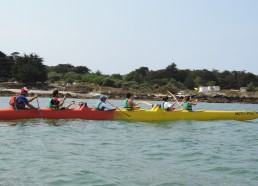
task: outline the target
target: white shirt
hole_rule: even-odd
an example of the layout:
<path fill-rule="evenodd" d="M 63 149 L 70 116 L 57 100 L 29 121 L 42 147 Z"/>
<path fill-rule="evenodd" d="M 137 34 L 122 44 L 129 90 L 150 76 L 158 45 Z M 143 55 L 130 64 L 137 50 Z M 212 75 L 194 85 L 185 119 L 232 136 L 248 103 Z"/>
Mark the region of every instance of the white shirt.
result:
<path fill-rule="evenodd" d="M 100 109 L 104 108 L 109 109 L 106 104 L 107 103 L 101 102 L 98 106 L 99 110 Z"/>
<path fill-rule="evenodd" d="M 173 105 L 167 102 L 165 102 L 164 105 L 164 109 L 166 110 L 172 106 Z"/>

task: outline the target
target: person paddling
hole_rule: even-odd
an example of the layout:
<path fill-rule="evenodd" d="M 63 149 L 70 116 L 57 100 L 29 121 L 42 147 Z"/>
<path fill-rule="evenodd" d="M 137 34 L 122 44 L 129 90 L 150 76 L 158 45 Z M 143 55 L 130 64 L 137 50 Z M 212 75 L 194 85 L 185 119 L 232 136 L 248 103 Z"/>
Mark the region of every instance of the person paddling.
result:
<path fill-rule="evenodd" d="M 133 99 L 134 99 L 133 95 L 131 93 L 127 93 L 126 95 L 126 99 L 125 99 L 123 104 L 125 109 L 128 109 L 126 110 L 131 111 L 135 109 L 139 109 L 141 107 L 137 106 L 141 103 L 140 102 L 136 103 L 134 103 Z"/>
<path fill-rule="evenodd" d="M 183 110 L 194 111 L 192 109 L 192 105 L 196 105 L 198 101 L 198 99 L 194 100 L 196 101 L 191 101 L 191 97 L 190 96 L 187 96 L 183 99 L 183 103 L 180 105 L 183 106 Z"/>
<path fill-rule="evenodd" d="M 26 88 L 28 87 L 24 87 L 21 89 L 21 93 L 16 97 L 15 96 L 13 107 L 14 105 L 15 109 L 26 109 L 26 107 L 27 105 L 27 108 L 32 109 L 39 109 L 35 107 L 31 104 L 29 103 L 32 101 L 39 96 L 37 96 L 37 95 L 31 98 L 32 99 L 27 99 L 27 97 L 29 89 Z"/>
<path fill-rule="evenodd" d="M 103 95 L 101 95 L 100 98 L 101 99 L 97 101 L 95 105 L 95 108 L 98 110 L 102 110 L 102 111 L 106 109 L 107 110 L 116 110 L 117 108 L 118 107 L 113 108 L 109 108 L 106 103 L 107 96 Z"/>
<path fill-rule="evenodd" d="M 163 102 L 161 106 L 161 108 L 162 108 L 167 111 L 174 111 L 175 110 L 174 106 L 176 102 L 175 102 L 172 104 L 171 105 L 168 101 L 168 96 L 164 96 L 166 97 L 163 97 Z"/>
<path fill-rule="evenodd" d="M 71 102 L 67 105 L 63 107 L 62 107 L 64 103 L 65 99 L 66 101 L 66 97 L 65 95 L 61 101 L 60 102 L 58 98 L 59 96 L 59 92 L 56 88 L 52 93 L 52 97 L 53 96 L 50 101 L 49 104 L 49 108 L 54 109 L 52 110 L 57 110 L 61 109 L 62 110 L 70 108 L 68 107 L 74 104 L 73 100 L 72 102 Z"/>

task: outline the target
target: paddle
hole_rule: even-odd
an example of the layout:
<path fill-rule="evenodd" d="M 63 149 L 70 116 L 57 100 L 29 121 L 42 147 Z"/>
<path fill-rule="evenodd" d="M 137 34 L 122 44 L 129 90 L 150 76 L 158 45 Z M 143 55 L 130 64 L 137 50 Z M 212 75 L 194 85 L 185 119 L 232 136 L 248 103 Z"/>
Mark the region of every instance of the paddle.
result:
<path fill-rule="evenodd" d="M 138 105 L 139 104 L 145 104 L 149 106 L 153 107 L 153 104 L 143 101 L 135 103 Z"/>
<path fill-rule="evenodd" d="M 18 109 L 16 105 L 14 103 L 14 107 L 13 105 L 15 111 L 18 112 Z"/>
<path fill-rule="evenodd" d="M 40 110 L 40 108 L 38 98 L 36 98 L 38 107 L 38 110 Z"/>
<path fill-rule="evenodd" d="M 38 97 L 36 97 L 38 108 L 37 110 L 40 112 L 40 116 L 42 117 L 42 113 L 40 107 L 38 99 Z"/>
<path fill-rule="evenodd" d="M 183 108 L 181 104 L 179 103 L 177 99 L 171 92 L 167 90 L 168 93 L 171 94 L 179 106 L 179 107 Z"/>
<path fill-rule="evenodd" d="M 110 102 L 106 100 L 106 102 L 113 106 L 114 107 L 118 110 L 122 112 L 124 114 L 129 117 L 132 117 L 130 115 L 124 112 L 116 106 L 111 103 Z"/>

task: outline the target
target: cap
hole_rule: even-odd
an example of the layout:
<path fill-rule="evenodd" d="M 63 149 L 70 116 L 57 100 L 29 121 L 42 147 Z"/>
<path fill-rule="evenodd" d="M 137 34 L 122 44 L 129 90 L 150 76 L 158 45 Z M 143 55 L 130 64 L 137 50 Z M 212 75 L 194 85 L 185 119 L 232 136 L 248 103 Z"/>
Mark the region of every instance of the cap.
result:
<path fill-rule="evenodd" d="M 102 99 L 106 99 L 108 97 L 104 95 L 101 95 L 100 97 L 101 101 Z"/>
<path fill-rule="evenodd" d="M 28 87 L 23 87 L 21 90 L 21 92 L 28 92 L 30 90 L 26 88 Z"/>

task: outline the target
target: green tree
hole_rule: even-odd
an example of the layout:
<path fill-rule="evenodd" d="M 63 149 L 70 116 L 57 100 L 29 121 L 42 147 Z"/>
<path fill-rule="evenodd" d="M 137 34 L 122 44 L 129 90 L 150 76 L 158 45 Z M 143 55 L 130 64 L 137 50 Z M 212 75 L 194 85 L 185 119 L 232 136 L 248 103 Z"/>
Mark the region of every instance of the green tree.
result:
<path fill-rule="evenodd" d="M 168 84 L 159 88 L 159 91 L 163 93 L 167 93 L 167 91 L 169 91 L 173 93 L 174 93 L 178 92 L 178 88 L 173 84 L 169 83 Z"/>
<path fill-rule="evenodd" d="M 230 83 L 229 85 L 231 73 L 229 73 L 231 72 L 226 70 L 219 74 L 218 81 L 218 83 L 222 90 L 223 89 L 230 89 L 231 87 Z"/>
<path fill-rule="evenodd" d="M 104 79 L 102 85 L 105 86 L 111 87 L 115 87 L 115 81 L 112 79 L 108 77 Z"/>
<path fill-rule="evenodd" d="M 187 69 L 185 70 L 178 70 L 177 77 L 175 79 L 180 82 L 182 83 L 186 81 L 185 80 L 187 76 L 187 74 L 191 72 L 191 71 Z"/>
<path fill-rule="evenodd" d="M 75 81 L 80 79 L 80 75 L 74 72 L 67 72 L 69 73 L 65 73 L 63 77 L 64 81 L 68 83 L 72 83 L 75 82 Z"/>
<path fill-rule="evenodd" d="M 199 76 L 198 76 L 194 79 L 194 83 L 195 87 L 203 86 L 204 85 L 203 82 L 202 78 Z"/>
<path fill-rule="evenodd" d="M 248 91 L 246 92 L 253 92 L 257 89 L 256 88 L 253 82 L 250 82 L 247 86 L 246 90 Z"/>
<path fill-rule="evenodd" d="M 48 80 L 53 83 L 57 81 L 60 81 L 62 79 L 63 75 L 61 73 L 57 73 L 52 71 L 53 72 L 49 72 L 48 75 Z"/>
<path fill-rule="evenodd" d="M 112 73 L 111 78 L 119 80 L 122 80 L 123 79 L 122 75 L 118 74 L 113 74 Z"/>
<path fill-rule="evenodd" d="M 3 82 L 7 81 L 12 78 L 12 70 L 14 63 L 14 61 L 12 57 L 7 56 L 2 52 L 0 50 L 0 81 Z"/>
<path fill-rule="evenodd" d="M 188 89 L 193 90 L 195 88 L 194 85 L 194 79 L 192 74 L 190 73 L 189 73 L 186 78 L 184 84 Z"/>
<path fill-rule="evenodd" d="M 5 58 L 6 57 L 6 53 L 5 55 L 4 53 L 0 51 L 0 58 Z"/>
<path fill-rule="evenodd" d="M 204 70 L 195 70 L 191 72 L 193 76 L 193 78 L 200 77 L 201 82 L 200 80 L 199 85 L 199 86 L 201 85 L 203 86 L 207 84 L 207 82 L 212 81 L 217 82 L 217 78 L 214 73 L 206 69 L 202 69 Z"/>
<path fill-rule="evenodd" d="M 166 67 L 164 74 L 166 78 L 173 78 L 177 80 L 178 69 L 177 68 L 175 63 L 174 63 L 170 64 L 170 65 Z"/>
<path fill-rule="evenodd" d="M 149 73 L 149 69 L 146 67 L 140 67 L 140 68 L 135 70 L 131 72 L 125 76 L 126 81 L 137 81 L 135 82 L 142 83 L 145 79 L 145 78 L 148 74 Z"/>
<path fill-rule="evenodd" d="M 75 71 L 75 67 L 73 65 L 69 64 L 58 64 L 58 65 L 53 67 L 52 70 L 58 73 L 60 73 L 64 74 L 70 72 L 74 72 Z"/>
<path fill-rule="evenodd" d="M 159 84 L 161 86 L 166 85 L 168 82 L 170 78 L 167 77 L 167 78 L 164 76 L 165 72 L 164 70 L 158 70 L 156 71 L 150 71 L 145 78 L 145 79 L 150 85 Z"/>
<path fill-rule="evenodd" d="M 214 81 L 208 81 L 206 84 L 206 86 L 215 86 L 216 84 L 216 82 Z"/>
<path fill-rule="evenodd" d="M 101 76 L 97 76 L 93 79 L 93 83 L 97 84 L 98 85 L 103 85 L 103 84 L 105 77 Z"/>
<path fill-rule="evenodd" d="M 90 73 L 91 70 L 85 66 L 77 66 L 74 68 L 74 72 L 78 74 L 85 74 Z"/>
<path fill-rule="evenodd" d="M 98 76 L 102 76 L 103 75 L 101 71 L 99 70 L 98 70 L 94 73 Z"/>
<path fill-rule="evenodd" d="M 38 82 L 45 82 L 47 79 L 47 71 L 46 67 L 43 63 L 43 59 L 38 56 L 39 55 L 33 54 L 28 55 L 24 54 L 24 56 L 18 56 L 13 67 L 13 77 L 22 83 L 35 84 Z"/>

